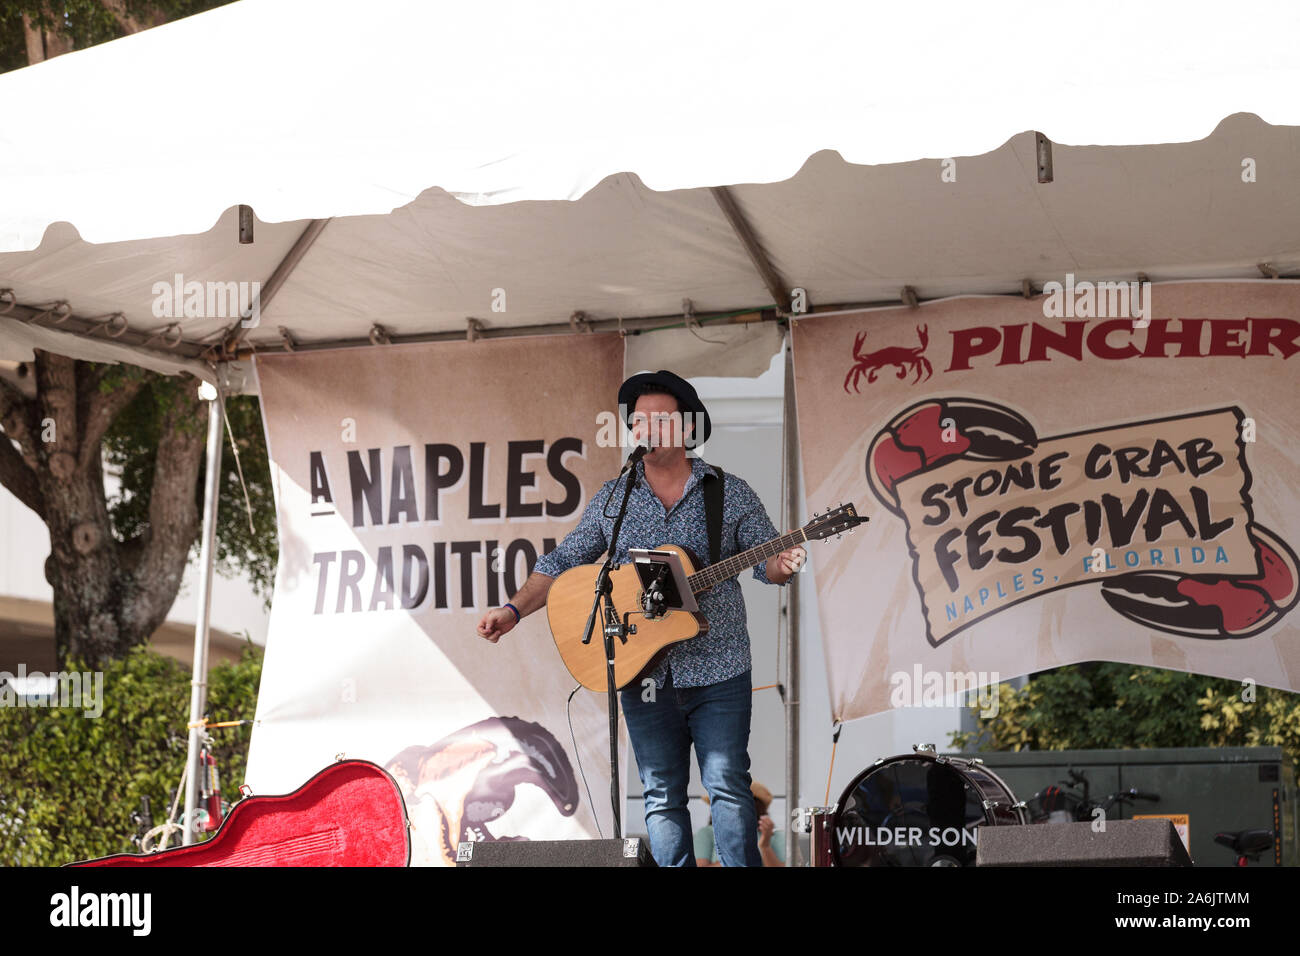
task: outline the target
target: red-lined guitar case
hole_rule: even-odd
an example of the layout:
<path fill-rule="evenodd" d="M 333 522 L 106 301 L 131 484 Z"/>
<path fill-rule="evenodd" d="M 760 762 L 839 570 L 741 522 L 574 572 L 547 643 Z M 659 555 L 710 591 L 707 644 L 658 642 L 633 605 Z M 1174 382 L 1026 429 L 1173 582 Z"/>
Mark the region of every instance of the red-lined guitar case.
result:
<path fill-rule="evenodd" d="M 411 851 L 405 803 L 395 780 L 378 765 L 364 760 L 342 760 L 323 769 L 292 794 L 248 797 L 235 805 L 213 837 L 205 843 L 146 854 L 121 854 L 75 863 L 68 866 L 118 867 L 157 866 L 409 866 Z"/>

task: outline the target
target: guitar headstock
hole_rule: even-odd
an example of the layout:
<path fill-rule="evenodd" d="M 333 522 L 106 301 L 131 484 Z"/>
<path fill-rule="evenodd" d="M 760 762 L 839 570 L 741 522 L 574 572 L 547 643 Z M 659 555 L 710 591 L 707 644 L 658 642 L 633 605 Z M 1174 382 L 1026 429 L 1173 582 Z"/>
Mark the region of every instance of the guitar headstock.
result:
<path fill-rule="evenodd" d="M 802 528 L 808 540 L 820 540 L 849 531 L 858 525 L 867 522 L 870 518 L 858 516 L 853 504 L 849 503 L 822 514 L 814 514 L 812 519 Z"/>

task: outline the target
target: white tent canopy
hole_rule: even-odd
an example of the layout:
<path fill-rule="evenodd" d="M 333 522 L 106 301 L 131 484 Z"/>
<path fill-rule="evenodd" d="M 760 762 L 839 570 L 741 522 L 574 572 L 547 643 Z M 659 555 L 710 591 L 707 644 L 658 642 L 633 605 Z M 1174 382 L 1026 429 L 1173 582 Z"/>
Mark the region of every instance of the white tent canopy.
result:
<path fill-rule="evenodd" d="M 365 343 L 376 323 L 393 341 L 465 334 L 471 317 L 489 333 L 563 325 L 575 311 L 594 321 L 681 315 L 686 298 L 698 315 L 787 306 L 788 287 L 804 288 L 814 306 L 896 300 L 905 284 L 924 297 L 1012 291 L 1072 272 L 1082 278 L 1258 276 L 1260 262 L 1285 275 L 1300 271 L 1297 192 L 1300 67 L 1291 47 L 1300 11 L 1271 3 L 1247 16 L 1174 4 L 1008 5 L 932 12 L 861 5 L 788 7 L 769 4 L 669 4 L 646 8 L 489 2 L 462 6 L 386 0 L 358 9 L 336 1 L 248 0 L 0 77 L 0 284 L 18 304 L 0 322 L 0 358 L 27 359 L 33 345 L 93 358 L 197 370 L 200 347 L 221 340 L 232 319 L 155 316 L 156 282 L 262 282 L 265 308 L 243 344 L 280 349 L 282 326 L 298 346 Z M 1038 182 L 1035 128 L 1052 140 L 1053 182 Z M 236 205 L 249 204 L 258 216 L 255 243 L 239 244 Z M 741 358 L 734 368 L 709 355 L 709 370 L 754 375 L 767 361 Z M 763 338 L 748 326 L 707 332 L 717 342 Z M 738 183 L 726 192 L 741 222 L 729 219 L 711 186 Z M 955 182 L 941 180 L 943 157 L 956 157 Z"/>
<path fill-rule="evenodd" d="M 743 2 L 623 4 L 586 0 L 556 5 L 490 0 L 468 4 L 378 0 L 361 7 L 343 0 L 245 0 L 229 6 L 9 75 L 0 84 L 5 120 L 0 136 L 0 180 L 5 186 L 0 252 L 34 247 L 49 222 L 70 221 L 90 243 L 203 232 L 229 206 L 245 202 L 270 222 L 389 212 L 435 185 L 471 204 L 578 198 L 610 175 L 631 170 L 658 192 L 723 183 L 784 181 L 819 149 L 837 149 L 849 163 L 876 164 L 988 152 L 1016 132 L 1037 128 L 1058 144 L 1130 145 L 1200 140 L 1226 115 L 1248 110 L 1275 124 L 1297 124 L 1300 65 L 1293 52 L 1300 11 L 1285 1 L 1253 4 L 1249 17 L 1212 3 L 1010 2 L 932 9 L 891 4 Z"/>

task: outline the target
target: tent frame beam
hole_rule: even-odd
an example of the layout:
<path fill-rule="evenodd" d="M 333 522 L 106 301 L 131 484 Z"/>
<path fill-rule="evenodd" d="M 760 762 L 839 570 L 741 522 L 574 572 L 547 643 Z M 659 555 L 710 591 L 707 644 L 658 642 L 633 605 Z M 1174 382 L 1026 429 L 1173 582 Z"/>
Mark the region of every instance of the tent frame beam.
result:
<path fill-rule="evenodd" d="M 164 337 L 167 326 L 153 332 L 137 331 L 129 328 L 116 335 L 108 335 L 108 327 L 113 320 L 97 321 L 71 314 L 60 320 L 52 318 L 59 309 L 29 306 L 17 303 L 6 311 L 0 313 L 0 318 L 17 324 L 77 335 L 87 338 L 100 334 L 104 341 L 141 351 L 153 353 L 173 361 L 182 361 L 186 359 L 199 359 L 209 346 L 196 342 L 181 339 L 172 347 L 153 347 L 147 343 L 155 342 Z M 49 304 L 57 307 L 63 300 Z"/>
<path fill-rule="evenodd" d="M 544 335 L 602 333 L 635 334 L 667 328 L 684 328 L 683 315 L 678 314 L 596 320 L 586 318 L 582 333 L 575 333 L 571 321 L 495 328 L 478 326 L 474 339 L 508 338 Z M 784 323 L 788 317 L 801 318 L 836 312 L 897 308 L 903 304 L 897 297 L 883 300 L 859 301 L 810 306 L 808 311 L 793 315 L 778 308 L 756 308 L 749 311 L 735 310 L 695 316 L 700 324 L 738 324 L 775 321 Z M 70 315 L 61 321 L 52 321 L 53 309 L 6 303 L 0 298 L 0 321 L 88 336 L 104 328 L 108 323 Z M 171 348 L 144 344 L 162 338 L 161 330 L 148 333 L 128 330 L 105 340 L 142 353 L 180 362 L 188 359 L 201 361 L 219 349 L 219 345 L 183 340 Z M 328 349 L 375 347 L 369 336 L 311 342 L 294 342 L 291 350 L 282 342 L 241 344 L 234 353 L 217 360 L 231 361 L 250 359 L 256 352 L 271 353 L 285 351 L 301 352 Z M 469 336 L 464 329 L 437 333 L 387 334 L 388 344 L 414 344 L 451 341 L 466 341 Z M 987 296 L 1023 297 L 1023 285 L 1000 293 L 980 293 Z M 1297 279 L 1300 274 L 1279 274 L 1274 279 Z M 918 306 L 932 300 L 917 296 Z M 1234 277 L 1224 276 L 1219 281 L 1234 281 Z M 0 297 L 8 290 L 0 289 Z"/>
<path fill-rule="evenodd" d="M 322 232 L 331 218 L 311 220 L 293 245 L 259 290 L 258 299 L 259 314 L 268 306 L 280 289 L 285 284 Z M 230 331 L 222 345 L 222 352 L 226 354 L 234 353 L 252 326 L 245 326 L 242 319 L 240 323 Z"/>
<path fill-rule="evenodd" d="M 789 315 L 792 307 L 790 286 L 779 273 L 762 247 L 757 235 L 744 214 L 729 187 L 725 186 L 715 186 L 709 188 L 723 214 L 730 224 L 733 231 L 744 247 L 751 261 L 781 313 Z"/>
<path fill-rule="evenodd" d="M 474 340 L 563 334 L 622 333 L 635 334 L 672 327 L 684 328 L 683 318 L 680 314 L 628 319 L 585 320 L 584 331 L 576 332 L 569 322 L 495 328 L 478 326 L 474 333 Z M 725 313 L 721 316 L 696 316 L 697 321 L 713 326 L 785 321 L 773 308 L 738 313 Z M 387 332 L 387 344 L 395 345 L 440 342 L 467 341 L 471 338 L 466 330 L 448 332 L 422 333 L 404 335 Z M 349 338 L 308 343 L 294 341 L 292 352 L 301 352 L 317 350 L 376 346 L 370 338 Z M 236 355 L 241 359 L 250 357 L 256 352 L 278 351 L 282 346 L 241 348 Z"/>

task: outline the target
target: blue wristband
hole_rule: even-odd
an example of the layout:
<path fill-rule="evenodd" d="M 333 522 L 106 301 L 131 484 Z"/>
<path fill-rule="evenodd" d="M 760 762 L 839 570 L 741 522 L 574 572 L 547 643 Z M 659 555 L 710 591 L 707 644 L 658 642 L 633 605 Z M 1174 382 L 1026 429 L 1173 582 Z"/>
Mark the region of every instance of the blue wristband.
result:
<path fill-rule="evenodd" d="M 507 603 L 503 607 L 508 608 L 514 613 L 516 620 L 517 624 L 520 620 L 520 613 L 516 607 L 511 603 Z"/>

